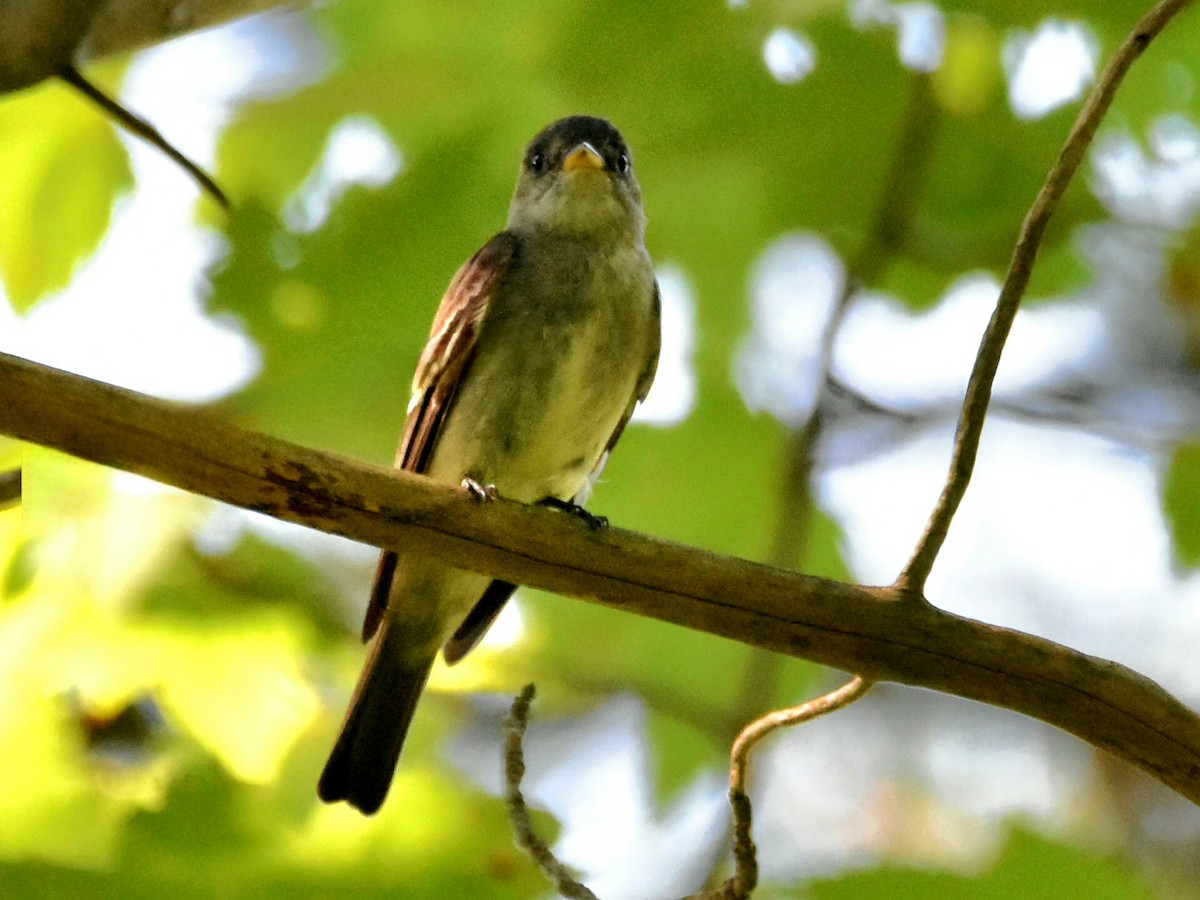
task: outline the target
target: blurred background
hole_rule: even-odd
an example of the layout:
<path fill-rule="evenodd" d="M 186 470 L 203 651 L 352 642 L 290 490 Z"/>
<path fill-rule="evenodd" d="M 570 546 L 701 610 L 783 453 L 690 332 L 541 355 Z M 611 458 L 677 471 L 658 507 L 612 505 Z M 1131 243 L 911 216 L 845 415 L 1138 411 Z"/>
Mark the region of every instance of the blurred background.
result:
<path fill-rule="evenodd" d="M 215 412 L 241 424 L 361 459 L 390 463 L 417 358 L 441 292 L 459 263 L 502 226 L 524 142 L 553 118 L 581 111 L 611 117 L 632 145 L 665 301 L 664 352 L 658 382 L 589 505 L 621 527 L 826 576 L 886 584 L 900 571 L 941 488 L 962 390 L 1020 223 L 1096 74 L 1148 2 L 729 0 L 393 3 L 333 0 L 301 10 L 269 12 L 87 68 L 87 73 L 213 172 L 234 202 L 226 216 L 182 172 L 58 83 L 0 98 L 0 350 Z M 374 567 L 375 550 L 256 516 L 34 447 L 0 439 L 0 469 L 24 468 L 24 502 L 0 513 L 0 897 L 539 897 L 551 892 L 511 840 L 499 791 L 501 718 L 521 684 L 537 682 L 525 789 L 558 853 L 603 900 L 678 897 L 728 873 L 727 747 L 745 721 L 836 686 L 845 674 L 553 595 L 521 590 L 483 646 L 458 667 L 435 669 L 388 803 L 375 819 L 316 802 L 314 785 L 365 654 L 356 635 Z M 1200 31 L 1195 13 L 1181 17 L 1134 67 L 1050 230 L 1004 360 L 975 478 L 928 585 L 934 604 L 1125 663 L 1200 706 L 1200 308 Z M 762 898 L 1200 897 L 1200 811 L 1147 778 L 1051 727 L 955 698 L 885 684 L 852 708 L 760 744 L 752 763 Z"/>

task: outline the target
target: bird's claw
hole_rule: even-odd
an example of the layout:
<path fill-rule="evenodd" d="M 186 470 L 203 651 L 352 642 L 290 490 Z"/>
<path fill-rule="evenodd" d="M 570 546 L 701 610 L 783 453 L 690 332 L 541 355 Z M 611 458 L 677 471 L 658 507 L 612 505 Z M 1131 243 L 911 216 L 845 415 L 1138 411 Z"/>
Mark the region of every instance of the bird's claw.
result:
<path fill-rule="evenodd" d="M 599 531 L 607 528 L 609 523 L 607 517 L 593 514 L 580 505 L 570 501 L 566 501 L 553 497 L 546 497 L 538 504 L 570 513 L 582 521 L 591 531 Z"/>
<path fill-rule="evenodd" d="M 496 486 L 490 483 L 485 485 L 469 477 L 464 477 L 461 483 L 462 488 L 467 491 L 470 497 L 477 502 L 481 503 L 493 500 L 498 497 Z"/>

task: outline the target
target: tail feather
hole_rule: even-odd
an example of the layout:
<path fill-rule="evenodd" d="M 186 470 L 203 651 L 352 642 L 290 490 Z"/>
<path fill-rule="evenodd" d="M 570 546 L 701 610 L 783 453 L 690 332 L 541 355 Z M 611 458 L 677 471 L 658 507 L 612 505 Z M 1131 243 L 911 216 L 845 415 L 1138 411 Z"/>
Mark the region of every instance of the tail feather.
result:
<path fill-rule="evenodd" d="M 318 783 L 318 796 L 326 803 L 344 800 L 367 815 L 374 814 L 381 806 L 389 790 L 408 729 L 434 660 L 436 646 L 426 656 L 413 657 L 412 648 L 401 643 L 403 628 L 394 628 L 391 618 L 384 623 L 361 675 L 337 740 Z"/>
<path fill-rule="evenodd" d="M 515 590 L 517 585 L 499 580 L 493 580 L 458 628 L 443 647 L 443 657 L 447 665 L 454 665 L 467 655 L 484 637 L 502 610 L 505 604 Z"/>

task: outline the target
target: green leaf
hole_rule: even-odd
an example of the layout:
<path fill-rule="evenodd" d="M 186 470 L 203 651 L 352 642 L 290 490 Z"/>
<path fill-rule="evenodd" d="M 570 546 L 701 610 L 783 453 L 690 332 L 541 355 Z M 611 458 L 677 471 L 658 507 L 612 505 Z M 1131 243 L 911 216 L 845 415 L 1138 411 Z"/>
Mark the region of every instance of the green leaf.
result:
<path fill-rule="evenodd" d="M 344 636 L 344 623 L 332 613 L 339 606 L 334 591 L 321 570 L 308 560 L 250 533 L 245 533 L 229 549 L 219 553 L 200 552 L 189 536 L 182 540 L 139 591 L 139 614 L 149 620 L 163 619 L 182 625 L 184 619 L 191 619 L 193 627 L 233 613 L 272 609 L 298 619 L 302 616 L 324 636 Z"/>
<path fill-rule="evenodd" d="M 0 198 L 0 269 L 10 301 L 17 310 L 26 311 L 49 292 L 65 287 L 78 263 L 96 249 L 109 226 L 115 198 L 132 183 L 127 155 L 111 124 L 102 113 L 64 85 L 52 82 L 0 101 Z"/>
<path fill-rule="evenodd" d="M 1192 443 L 1177 447 L 1170 461 L 1166 474 L 1163 490 L 1164 511 L 1174 546 L 1176 560 L 1185 567 L 1195 569 L 1200 563 L 1200 444 Z"/>
<path fill-rule="evenodd" d="M 1027 831 L 1017 830 L 1011 835 L 1002 856 L 990 869 L 976 877 L 966 877 L 946 872 L 912 869 L 889 866 L 811 884 L 810 895 L 816 900 L 963 900 L 1056 900 L 1068 897 L 1085 897 L 1089 900 L 1151 900 L 1157 896 L 1141 877 L 1124 864 L 1079 848 L 1058 844 Z"/>

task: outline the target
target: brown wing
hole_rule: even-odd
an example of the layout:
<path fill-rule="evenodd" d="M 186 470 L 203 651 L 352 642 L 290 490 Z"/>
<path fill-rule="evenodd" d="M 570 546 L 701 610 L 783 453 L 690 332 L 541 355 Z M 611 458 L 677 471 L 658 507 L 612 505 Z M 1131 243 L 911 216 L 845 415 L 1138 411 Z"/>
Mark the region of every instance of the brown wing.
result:
<path fill-rule="evenodd" d="M 396 457 L 395 466 L 417 474 L 425 471 L 442 423 L 453 402 L 459 386 L 473 356 L 479 329 L 495 291 L 505 274 L 517 250 L 517 240 L 510 232 L 502 232 L 494 237 L 457 271 L 442 299 L 414 376 L 413 394 Z M 381 555 L 362 630 L 363 641 L 367 641 L 374 635 L 385 611 L 397 563 L 397 553 L 385 549 Z"/>
<path fill-rule="evenodd" d="M 481 598 L 442 650 L 447 665 L 452 665 L 462 659 L 484 636 L 515 589 L 513 584 L 497 580 L 491 583 Z M 647 396 L 655 375 L 661 346 L 661 302 L 657 284 L 655 284 L 652 302 L 652 333 L 645 363 L 636 384 L 634 394 L 599 459 L 593 478 L 598 474 L 629 421 L 637 404 Z"/>

